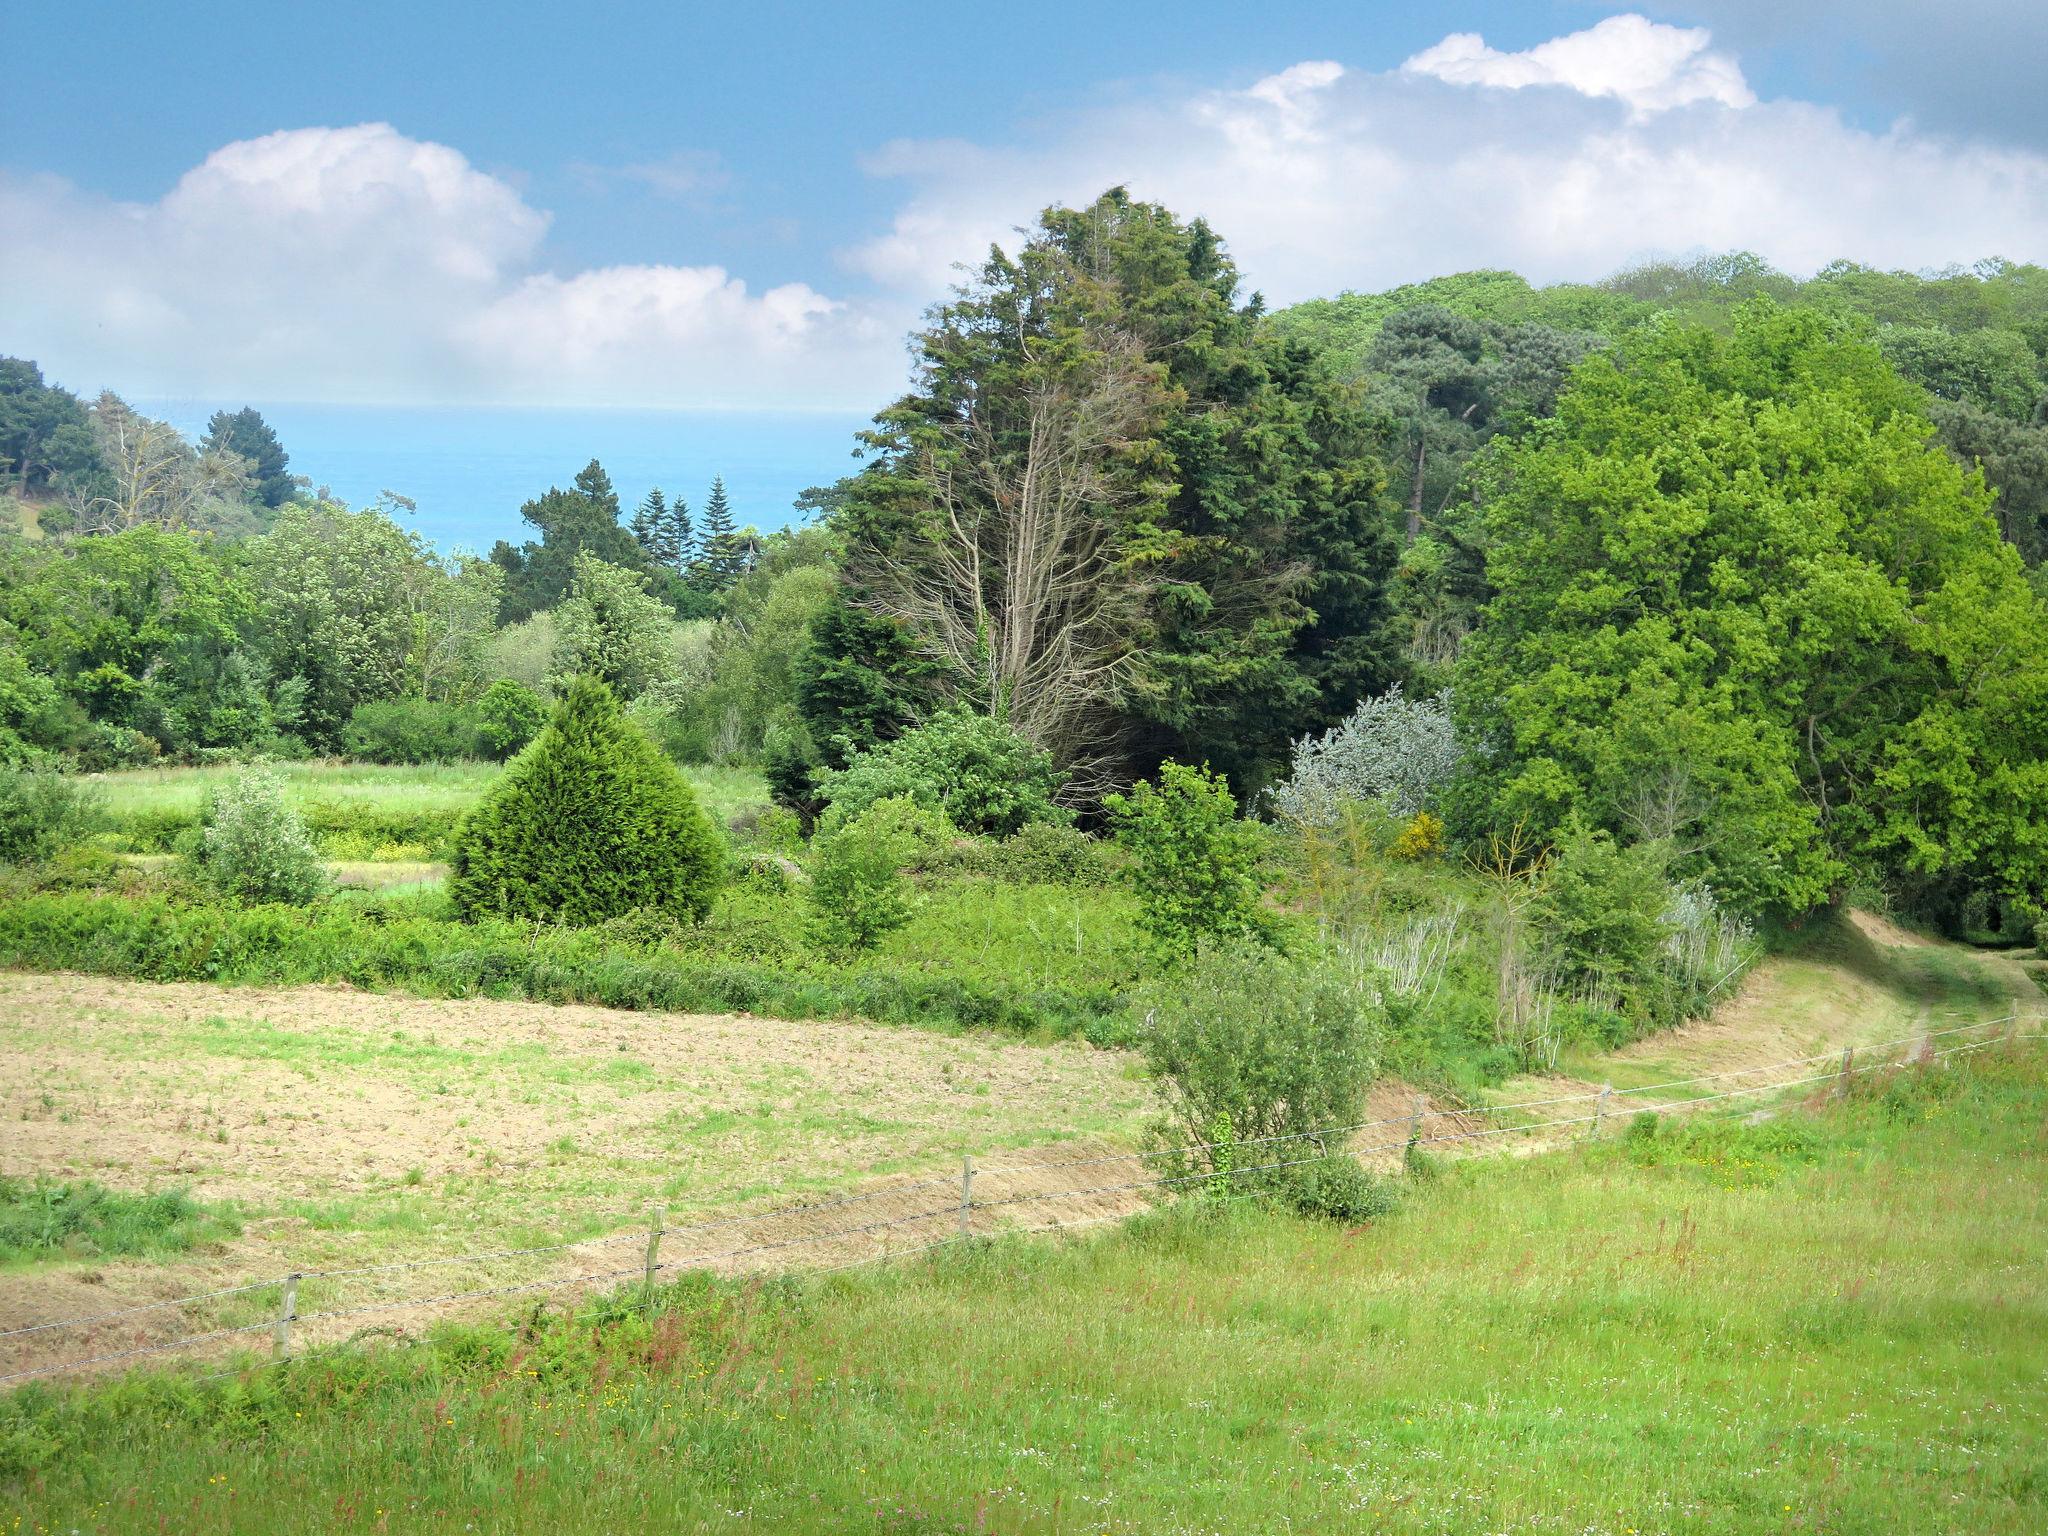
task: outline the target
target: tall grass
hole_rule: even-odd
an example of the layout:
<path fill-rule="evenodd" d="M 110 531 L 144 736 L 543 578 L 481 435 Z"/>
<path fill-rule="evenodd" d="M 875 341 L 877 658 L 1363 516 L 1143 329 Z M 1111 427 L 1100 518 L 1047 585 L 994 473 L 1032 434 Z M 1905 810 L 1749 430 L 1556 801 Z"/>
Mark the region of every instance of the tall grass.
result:
<path fill-rule="evenodd" d="M 181 1188 L 134 1194 L 111 1190 L 95 1182 L 0 1176 L 0 1262 L 58 1257 L 91 1258 L 170 1254 L 240 1230 L 232 1215 L 203 1207 Z"/>
<path fill-rule="evenodd" d="M 1098 1241 L 982 1245 L 897 1271 L 739 1285 L 700 1278 L 663 1290 L 651 1319 L 638 1297 L 384 1350 L 372 1344 L 213 1388 L 166 1376 L 20 1394 L 0 1409 L 0 1527 L 111 1532 L 513 1531 L 1420 1532 L 2035 1532 L 2048 1523 L 2047 1191 L 2038 1128 L 2048 1108 L 2048 1062 L 2032 1051 L 1872 1085 L 1816 1120 L 1628 1136 L 1570 1154 L 1451 1167 L 1369 1229 L 1306 1224 L 1242 1205 L 1172 1208 Z"/>

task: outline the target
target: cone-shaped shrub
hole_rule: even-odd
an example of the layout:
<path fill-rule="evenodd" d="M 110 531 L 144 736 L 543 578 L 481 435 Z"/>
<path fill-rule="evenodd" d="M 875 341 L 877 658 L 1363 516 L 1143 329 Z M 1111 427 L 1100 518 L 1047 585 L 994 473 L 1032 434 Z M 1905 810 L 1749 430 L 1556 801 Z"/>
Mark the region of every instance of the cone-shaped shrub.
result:
<path fill-rule="evenodd" d="M 694 922 L 715 898 L 724 861 L 719 839 L 680 772 L 642 731 L 625 717 L 611 689 L 593 678 L 576 680 L 544 730 L 507 768 L 463 821 L 457 833 L 449 892 L 463 916 L 507 915 L 579 925 L 596 923 L 638 908 L 656 908 Z"/>

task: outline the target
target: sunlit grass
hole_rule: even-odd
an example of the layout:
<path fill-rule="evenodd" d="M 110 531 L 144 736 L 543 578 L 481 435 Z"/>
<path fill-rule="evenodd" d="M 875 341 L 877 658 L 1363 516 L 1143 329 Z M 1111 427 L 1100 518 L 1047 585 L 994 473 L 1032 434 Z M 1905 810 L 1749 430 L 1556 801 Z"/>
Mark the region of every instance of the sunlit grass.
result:
<path fill-rule="evenodd" d="M 31 1525 L 87 1531 L 774 1531 L 2034 1532 L 2048 1520 L 2048 1181 L 2041 1178 L 2048 1067 L 2038 1050 L 1874 1085 L 1809 1121 L 1602 1144 L 1531 1160 L 1498 1159 L 1438 1171 L 1391 1217 L 1350 1232 L 1236 1207 L 1162 1214 L 1127 1234 L 1069 1243 L 1002 1243 L 896 1271 L 754 1286 L 697 1281 L 672 1289 L 651 1326 L 632 1300 L 527 1334 L 465 1329 L 428 1348 L 344 1353 L 224 1391 L 135 1384 L 19 1402 L 0 1422 L 21 1463 L 11 1500 Z"/>

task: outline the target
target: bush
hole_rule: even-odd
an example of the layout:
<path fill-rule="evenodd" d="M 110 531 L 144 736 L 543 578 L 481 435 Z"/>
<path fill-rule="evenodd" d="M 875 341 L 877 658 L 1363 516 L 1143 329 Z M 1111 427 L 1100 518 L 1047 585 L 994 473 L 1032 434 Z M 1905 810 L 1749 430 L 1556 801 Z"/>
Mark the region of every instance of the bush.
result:
<path fill-rule="evenodd" d="M 678 770 L 624 714 L 610 688 L 593 678 L 577 679 L 543 733 L 502 773 L 458 827 L 448 891 L 462 916 L 503 915 L 576 925 L 594 924 L 646 906 L 695 922 L 709 909 L 722 878 L 724 855 L 717 834 Z"/>
<path fill-rule="evenodd" d="M 1376 802 L 1397 818 L 1411 818 L 1426 808 L 1463 765 L 1463 755 L 1452 720 L 1449 692 L 1426 699 L 1405 699 L 1398 684 L 1382 697 L 1365 701 L 1351 716 L 1320 737 L 1306 737 L 1295 744 L 1290 778 L 1271 792 L 1275 809 L 1291 819 L 1315 825 L 1335 825 L 1346 802 Z"/>
<path fill-rule="evenodd" d="M 1543 877 L 1531 914 L 1540 940 L 1543 970 L 1567 985 L 1597 989 L 1631 1013 L 1646 1014 L 1655 1010 L 1661 956 L 1668 933 L 1664 916 L 1671 898 L 1660 844 L 1619 845 L 1608 832 L 1571 821 L 1560 833 L 1557 850 Z"/>
<path fill-rule="evenodd" d="M 1015 883 L 1056 885 L 1074 888 L 1101 885 L 1112 876 L 1102 844 L 1071 826 L 1034 822 L 992 847 L 991 872 L 998 878 Z"/>
<path fill-rule="evenodd" d="M 474 756 L 477 750 L 477 728 L 471 716 L 456 705 L 417 698 L 369 701 L 355 706 L 343 731 L 342 746 L 349 757 L 382 764 L 416 764 L 451 761 Z"/>
<path fill-rule="evenodd" d="M 1110 795 L 1105 801 L 1118 843 L 1132 855 L 1131 877 L 1142 907 L 1141 923 L 1160 955 L 1170 958 L 1188 956 L 1204 941 L 1242 937 L 1269 938 L 1273 926 L 1260 903 L 1259 842 L 1254 830 L 1237 819 L 1235 802 L 1225 782 L 1207 769 L 1167 762 L 1161 768 L 1158 786 L 1141 782 L 1127 795 Z"/>
<path fill-rule="evenodd" d="M 1174 986 L 1156 986 L 1144 999 L 1149 1013 L 1141 1044 L 1170 1116 L 1167 1135 L 1175 1141 L 1207 1144 L 1187 1158 L 1197 1170 L 1244 1170 L 1301 1156 L 1306 1136 L 1355 1123 L 1375 1067 L 1384 1027 L 1366 995 L 1327 970 L 1247 945 L 1205 950 Z"/>
<path fill-rule="evenodd" d="M 829 831 L 856 816 L 877 800 L 905 796 L 945 813 L 957 828 L 970 835 L 1008 836 L 1029 823 L 1071 823 L 1072 815 L 1052 799 L 1066 781 L 1050 756 L 1000 721 L 956 706 L 892 742 L 852 756 L 845 770 L 818 769 L 812 776 L 816 794 L 829 804 L 821 823 Z"/>
<path fill-rule="evenodd" d="M 824 948 L 842 954 L 874 949 L 883 937 L 907 923 L 912 911 L 910 895 L 901 873 L 905 867 L 927 867 L 950 848 L 953 830 L 941 814 L 927 809 L 905 796 L 873 802 L 862 814 L 838 829 L 819 835 L 810 893 L 814 937 Z"/>
<path fill-rule="evenodd" d="M 1392 1181 L 1375 1176 L 1349 1154 L 1333 1152 L 1293 1168 L 1276 1171 L 1276 1195 L 1300 1215 L 1346 1223 L 1362 1223 L 1390 1213 L 1398 1204 L 1398 1189 Z"/>
<path fill-rule="evenodd" d="M 283 781 L 265 768 L 249 768 L 209 796 L 193 858 L 199 877 L 221 895 L 249 902 L 309 903 L 329 885 L 318 851 L 301 816 L 286 802 Z"/>
<path fill-rule="evenodd" d="M 482 755 L 497 760 L 507 759 L 525 747 L 545 725 L 548 713 L 546 702 L 534 690 L 515 680 L 500 678 L 488 687 L 474 708 L 476 743 Z"/>
<path fill-rule="evenodd" d="M 0 767 L 0 863 L 12 865 L 43 862 L 63 848 L 88 836 L 99 824 L 102 806 L 98 794 L 77 780 L 46 770 Z"/>
<path fill-rule="evenodd" d="M 960 834 L 942 810 L 930 808 L 905 795 L 876 801 L 826 839 L 854 834 L 888 848 L 898 870 L 910 873 L 928 873 L 949 864 Z"/>

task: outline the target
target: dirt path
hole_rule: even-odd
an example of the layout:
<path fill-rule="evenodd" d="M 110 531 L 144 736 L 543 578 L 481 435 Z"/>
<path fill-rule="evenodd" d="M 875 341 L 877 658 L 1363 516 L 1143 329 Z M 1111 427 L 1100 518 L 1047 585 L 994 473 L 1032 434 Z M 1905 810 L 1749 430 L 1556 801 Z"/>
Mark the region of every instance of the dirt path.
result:
<path fill-rule="evenodd" d="M 1769 958 L 1748 975 L 1733 997 L 1709 1016 L 1610 1052 L 1572 1063 L 1568 1071 L 1523 1076 L 1502 1085 L 1493 1102 L 1511 1105 L 1599 1092 L 1603 1085 L 1626 1091 L 1679 1083 L 1657 1092 L 1628 1091 L 1610 1103 L 1616 1113 L 1685 1109 L 1696 1098 L 1740 1088 L 1763 1100 L 1769 1093 L 1833 1071 L 1843 1049 L 1854 1046 L 1871 1063 L 1880 1047 L 1977 1021 L 2017 1014 L 2023 1023 L 2040 1018 L 2048 1001 L 2015 958 L 1927 938 L 1871 913 L 1853 910 L 1830 941 L 1809 954 Z M 1530 1119 L 1567 1119 L 1592 1113 L 1587 1102 L 1546 1105 Z M 1518 1153 L 1556 1145 L 1557 1136 L 1513 1137 Z M 1966 1032 L 1932 1040 L 1933 1048 L 1976 1037 Z M 1897 1044 L 1889 1054 L 1902 1059 L 1915 1047 Z"/>
<path fill-rule="evenodd" d="M 140 1305 L 298 1269 L 369 1269 L 302 1283 L 298 1342 L 334 1342 L 628 1281 L 644 1262 L 646 1207 L 669 1207 L 661 1263 L 731 1272 L 834 1267 L 909 1252 L 959 1233 L 961 1148 L 975 1149 L 972 1231 L 1076 1229 L 1120 1221 L 1147 1205 L 1148 1167 L 1130 1148 L 1150 1095 L 1114 1052 L 1012 1045 L 848 1024 L 640 1014 L 540 1004 L 430 1001 L 325 988 L 266 991 L 0 974 L 0 1171 L 94 1178 L 128 1190 L 178 1182 L 203 1199 L 241 1201 L 252 1211 L 239 1237 L 204 1253 L 0 1274 L 0 1327 Z M 1614 1112 L 1667 1108 L 1727 1085 L 1782 1087 L 1827 1065 L 1779 1065 L 2019 1009 L 2038 1017 L 2043 999 L 2017 960 L 1932 942 L 1858 913 L 1826 948 L 1764 963 L 1714 1016 L 1555 1073 L 1503 1084 L 1497 1106 L 1734 1073 L 1690 1088 L 1624 1096 Z M 126 1316 L 78 1330 L 0 1338 L 0 1372 L 138 1348 L 227 1327 L 252 1331 L 202 1344 L 205 1355 L 257 1343 L 280 1298 L 276 1286 L 183 1309 Z M 1584 1102 L 1505 1117 L 1423 1100 L 1423 1144 L 1439 1156 L 1541 1151 L 1577 1136 Z M 1416 1094 L 1386 1080 L 1372 1089 L 1352 1148 L 1382 1170 L 1398 1165 Z M 583 1242 L 454 1266 L 433 1262 L 460 1254 L 563 1243 Z M 1455 1140 L 1507 1123 L 1535 1125 L 1527 1135 Z M 436 1299 L 466 1290 L 499 1293 L 450 1304 Z"/>

